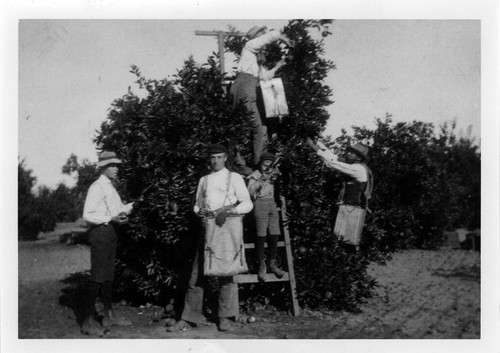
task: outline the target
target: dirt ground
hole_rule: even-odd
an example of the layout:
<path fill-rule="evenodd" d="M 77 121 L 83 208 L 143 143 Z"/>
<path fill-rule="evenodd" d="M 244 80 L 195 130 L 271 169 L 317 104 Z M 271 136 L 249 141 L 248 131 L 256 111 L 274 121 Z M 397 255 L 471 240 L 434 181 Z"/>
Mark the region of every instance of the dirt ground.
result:
<path fill-rule="evenodd" d="M 362 305 L 360 313 L 303 311 L 300 316 L 294 317 L 287 313 L 263 309 L 255 313 L 256 322 L 251 324 L 234 323 L 231 332 L 218 332 L 215 324 L 210 323 L 179 333 L 167 333 L 165 327 L 165 321 L 158 315 L 159 309 L 151 305 L 132 307 L 118 303 L 114 309 L 118 314 L 131 320 L 133 326 L 113 328 L 106 338 L 203 339 L 375 339 L 480 339 L 480 252 L 444 248 L 437 251 L 425 251 L 413 250 L 396 253 L 391 261 L 385 266 L 373 265 L 369 271 L 379 284 L 373 297 Z M 90 269 L 89 248 L 84 245 L 70 245 L 59 242 L 58 234 L 51 234 L 35 242 L 23 242 L 19 244 L 19 338 L 91 338 L 80 334 L 78 322 L 79 314 L 73 310 L 71 300 L 81 300 L 81 294 L 62 281 L 69 275 Z"/>

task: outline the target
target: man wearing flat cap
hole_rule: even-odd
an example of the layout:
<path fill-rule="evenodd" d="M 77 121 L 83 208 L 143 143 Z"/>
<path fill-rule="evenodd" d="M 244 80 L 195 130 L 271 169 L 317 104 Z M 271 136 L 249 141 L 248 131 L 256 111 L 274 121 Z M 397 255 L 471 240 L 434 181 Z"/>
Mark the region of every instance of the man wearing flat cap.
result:
<path fill-rule="evenodd" d="M 267 127 L 264 125 L 257 106 L 257 88 L 259 84 L 259 80 L 268 80 L 274 77 L 275 72 L 286 63 L 282 59 L 273 69 L 269 70 L 265 69 L 259 59 L 264 48 L 269 44 L 277 41 L 281 41 L 291 47 L 293 44 L 291 40 L 281 32 L 272 30 L 268 32 L 266 26 L 254 26 L 247 32 L 246 36 L 248 40 L 243 47 L 240 57 L 237 76 L 231 88 L 231 93 L 233 97 L 233 106 L 236 106 L 240 101 L 244 101 L 247 109 L 253 113 L 253 124 L 254 126 L 253 139 L 254 162 L 256 166 L 268 140 L 267 135 Z"/>
<path fill-rule="evenodd" d="M 243 237 L 242 216 L 252 210 L 253 206 L 243 178 L 240 174 L 231 172 L 225 167 L 228 156 L 228 150 L 221 143 L 210 146 L 209 155 L 211 172 L 200 179 L 196 194 L 196 201 L 193 211 L 204 220 L 205 232 L 204 237 L 201 237 L 198 250 L 193 263 L 193 267 L 185 299 L 183 312 L 180 320 L 166 330 L 170 332 L 183 331 L 200 323 L 202 315 L 204 288 L 205 266 L 204 256 L 207 250 L 221 248 L 217 243 L 212 246 L 212 241 L 226 243 L 235 239 L 243 246 Z M 225 331 L 230 329 L 229 318 L 237 318 L 239 314 L 238 285 L 233 281 L 233 276 L 217 276 L 221 287 L 218 298 L 218 330 Z M 244 249 L 240 249 L 240 253 L 235 256 L 244 256 Z M 216 258 L 219 253 L 215 253 Z"/>
<path fill-rule="evenodd" d="M 128 214 L 132 211 L 133 203 L 123 204 L 121 199 L 112 182 L 116 179 L 118 171 L 118 165 L 122 163 L 114 152 L 104 151 L 99 156 L 97 164 L 100 171 L 100 176 L 90 187 L 85 200 L 83 218 L 89 225 L 89 240 L 91 248 L 91 264 L 89 290 L 86 306 L 86 316 L 81 328 L 81 333 L 89 335 L 102 335 L 107 331 L 94 319 L 98 315 L 95 311 L 96 298 L 100 297 L 104 307 L 104 312 L 100 313 L 103 317 L 103 325 L 106 326 L 131 324 L 125 320 L 116 317 L 112 308 L 112 282 L 114 278 L 116 248 L 117 244 L 117 227 L 128 221 Z"/>
<path fill-rule="evenodd" d="M 249 177 L 248 189 L 251 197 L 254 202 L 254 212 L 256 228 L 256 236 L 255 245 L 259 264 L 258 275 L 258 279 L 263 282 L 266 278 L 267 268 L 265 258 L 265 244 L 267 237 L 269 265 L 269 270 L 279 278 L 283 277 L 286 273 L 277 266 L 277 247 L 279 238 L 281 234 L 278 210 L 275 200 L 275 189 L 274 185 L 279 173 L 277 169 L 273 167 L 276 157 L 271 153 L 265 152 L 261 155 L 258 167 Z"/>
<path fill-rule="evenodd" d="M 334 233 L 348 243 L 353 245 L 358 249 L 361 238 L 361 235 L 364 224 L 365 213 L 368 208 L 368 202 L 371 197 L 373 186 L 373 178 L 371 170 L 367 167 L 369 147 L 361 143 L 357 143 L 347 148 L 345 156 L 345 162 L 341 161 L 337 155 L 330 150 L 320 141 L 315 143 L 309 138 L 306 143 L 309 147 L 316 151 L 327 167 L 339 172 L 345 176 L 342 189 L 339 196 L 339 209 L 335 225 Z"/>

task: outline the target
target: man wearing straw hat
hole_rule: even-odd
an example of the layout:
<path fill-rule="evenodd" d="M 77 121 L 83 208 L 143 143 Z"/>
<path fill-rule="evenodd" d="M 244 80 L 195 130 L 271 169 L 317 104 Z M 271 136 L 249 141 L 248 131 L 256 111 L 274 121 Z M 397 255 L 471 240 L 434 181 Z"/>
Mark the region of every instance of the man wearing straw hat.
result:
<path fill-rule="evenodd" d="M 83 219 L 89 224 L 89 240 L 91 247 L 91 261 L 90 280 L 84 321 L 81 328 L 82 334 L 103 336 L 107 331 L 95 320 L 97 315 L 95 308 L 96 300 L 100 296 L 104 306 L 103 319 L 103 326 L 120 325 L 129 325 L 128 321 L 115 317 L 112 307 L 112 282 L 114 278 L 116 248 L 117 244 L 117 227 L 128 222 L 128 214 L 132 211 L 133 203 L 123 204 L 119 195 L 111 182 L 116 179 L 118 171 L 118 165 L 122 163 L 114 152 L 104 151 L 99 156 L 97 164 L 100 171 L 100 176 L 90 187 L 84 205 Z"/>
<path fill-rule="evenodd" d="M 205 233 L 199 243 L 199 248 L 195 257 L 186 295 L 181 320 L 166 329 L 170 332 L 183 331 L 200 323 L 202 315 L 204 288 L 204 278 L 207 274 L 207 262 L 204 257 L 209 247 L 210 239 L 224 243 L 230 242 L 235 238 L 243 244 L 243 229 L 241 216 L 251 211 L 253 207 L 249 194 L 242 176 L 237 173 L 230 172 L 225 166 L 228 156 L 228 150 L 221 143 L 210 146 L 209 154 L 211 173 L 201 178 L 198 185 L 196 196 L 196 203 L 193 210 L 199 216 L 203 218 L 205 226 Z M 229 318 L 238 317 L 239 313 L 238 286 L 233 281 L 232 275 L 213 275 L 217 277 L 221 286 L 218 299 L 218 330 L 226 331 L 230 329 Z M 228 264 L 239 263 L 238 261 L 224 262 L 224 266 Z M 245 256 L 243 248 L 237 256 Z M 220 247 L 216 244 L 212 248 L 217 249 Z"/>
<path fill-rule="evenodd" d="M 253 113 L 253 123 L 254 127 L 253 140 L 254 163 L 257 165 L 267 142 L 267 128 L 263 123 L 257 105 L 257 89 L 260 79 L 268 79 L 272 78 L 277 70 L 286 63 L 282 59 L 272 70 L 267 70 L 261 65 L 261 61 L 258 59 L 266 45 L 280 40 L 292 48 L 293 42 L 285 35 L 278 31 L 272 30 L 268 32 L 266 26 L 254 26 L 247 32 L 246 36 L 248 40 L 245 44 L 242 50 L 239 62 L 238 73 L 234 82 L 231 88 L 231 92 L 234 106 L 244 100 L 247 109 Z M 242 159 L 238 155 L 237 159 Z"/>
<path fill-rule="evenodd" d="M 368 208 L 368 202 L 371 197 L 373 186 L 373 178 L 371 170 L 366 164 L 368 160 L 369 147 L 361 143 L 357 143 L 352 146 L 348 147 L 345 156 L 345 162 L 341 161 L 339 157 L 331 151 L 320 141 L 314 143 L 311 139 L 307 139 L 306 145 L 313 149 L 323 161 L 327 167 L 331 168 L 341 173 L 346 177 L 339 198 L 339 210 L 336 219 L 334 233 L 348 243 L 355 246 L 358 249 L 364 224 L 365 215 Z"/>

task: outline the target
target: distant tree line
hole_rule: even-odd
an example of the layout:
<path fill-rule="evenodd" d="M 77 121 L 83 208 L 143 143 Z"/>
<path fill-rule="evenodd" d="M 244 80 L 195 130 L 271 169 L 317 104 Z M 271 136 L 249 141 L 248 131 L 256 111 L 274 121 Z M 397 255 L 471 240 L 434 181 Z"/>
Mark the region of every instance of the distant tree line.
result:
<path fill-rule="evenodd" d="M 58 184 L 54 190 L 42 185 L 38 189 L 36 194 L 33 189 L 37 180 L 33 174 L 33 170 L 26 168 L 24 160 L 19 160 L 18 165 L 18 238 L 21 240 L 36 240 L 40 232 L 46 232 L 54 230 L 57 222 L 73 222 L 82 216 L 84 203 L 87 190 L 90 185 L 96 177 L 97 173 L 95 165 L 84 159 L 80 164 L 75 155 L 71 154 L 66 163 L 62 168 L 63 174 L 71 175 L 75 177 L 76 181 L 76 185 L 72 187 L 68 187 L 63 183 Z"/>

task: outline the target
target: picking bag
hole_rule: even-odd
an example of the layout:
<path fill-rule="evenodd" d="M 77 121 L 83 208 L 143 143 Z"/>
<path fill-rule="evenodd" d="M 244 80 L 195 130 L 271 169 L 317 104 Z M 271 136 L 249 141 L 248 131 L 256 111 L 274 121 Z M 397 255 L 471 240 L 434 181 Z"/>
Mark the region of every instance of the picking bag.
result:
<path fill-rule="evenodd" d="M 340 205 L 335 223 L 334 232 L 339 238 L 343 238 L 344 241 L 353 245 L 358 246 L 360 242 L 365 219 L 366 211 L 364 208 L 358 206 L 348 205 Z"/>
<path fill-rule="evenodd" d="M 263 101 L 265 109 L 265 114 L 267 118 L 278 117 L 290 114 L 289 113 L 288 107 L 286 99 L 284 86 L 281 78 L 273 78 L 269 80 L 261 80 L 260 85 Z"/>
<path fill-rule="evenodd" d="M 229 215 L 224 224 L 220 227 L 215 224 L 215 218 L 205 218 L 205 236 L 204 259 L 204 275 L 209 276 L 224 277 L 228 277 L 243 273 L 248 271 L 247 261 L 246 263 L 243 235 L 242 215 Z"/>

